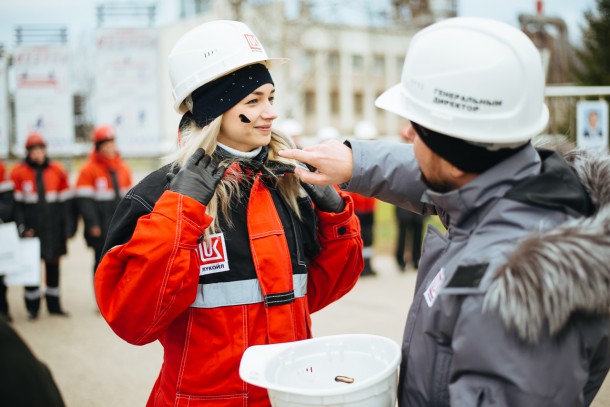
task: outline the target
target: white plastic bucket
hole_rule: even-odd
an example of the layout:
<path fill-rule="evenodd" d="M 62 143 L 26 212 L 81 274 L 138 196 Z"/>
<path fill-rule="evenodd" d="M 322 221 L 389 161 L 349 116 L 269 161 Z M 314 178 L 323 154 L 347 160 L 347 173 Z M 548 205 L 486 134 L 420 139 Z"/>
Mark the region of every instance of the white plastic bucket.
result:
<path fill-rule="evenodd" d="M 381 336 L 362 334 L 348 334 L 321 337 L 289 343 L 253 346 L 247 349 L 242 358 L 239 372 L 242 379 L 251 384 L 267 389 L 272 407 L 306 407 L 310 406 L 357 407 L 395 407 L 396 398 L 398 366 L 400 362 L 400 348 L 394 341 Z"/>

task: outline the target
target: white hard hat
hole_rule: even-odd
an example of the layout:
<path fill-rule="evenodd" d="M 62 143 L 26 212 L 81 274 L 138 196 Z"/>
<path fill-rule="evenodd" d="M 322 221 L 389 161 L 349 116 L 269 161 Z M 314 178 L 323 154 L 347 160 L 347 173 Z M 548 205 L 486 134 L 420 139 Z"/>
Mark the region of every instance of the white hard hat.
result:
<path fill-rule="evenodd" d="M 270 59 L 260 42 L 248 26 L 241 22 L 225 20 L 219 20 L 204 23 L 190 30 L 181 36 L 174 46 L 169 55 L 168 59 L 170 79 L 173 87 L 174 107 L 176 111 L 183 114 L 187 110 L 183 103 L 186 98 L 196 89 L 205 84 L 226 74 L 248 65 L 262 62 L 269 68 L 269 61 L 278 61 L 283 62 L 287 60 L 279 58 Z"/>
<path fill-rule="evenodd" d="M 340 138 L 340 134 L 339 130 L 334 127 L 330 126 L 325 126 L 327 127 L 323 127 L 318 131 L 317 136 L 317 138 L 321 141 L 331 140 L 334 139 L 338 139 Z"/>
<path fill-rule="evenodd" d="M 368 121 L 360 121 L 355 127 L 354 131 L 356 138 L 366 140 L 372 140 L 377 138 L 378 132 L 376 126 L 372 122 Z"/>
<path fill-rule="evenodd" d="M 544 103 L 544 92 L 545 82 L 540 53 L 524 33 L 505 23 L 487 19 L 458 17 L 436 23 L 418 32 L 411 41 L 403 67 L 401 83 L 389 89 L 377 98 L 376 106 L 394 113 L 434 131 L 471 142 L 508 147 L 523 144 L 544 130 L 549 118 L 548 109 Z"/>
<path fill-rule="evenodd" d="M 287 119 L 282 121 L 278 124 L 278 128 L 285 133 L 288 137 L 293 137 L 302 135 L 303 127 L 300 122 L 294 119 Z"/>
<path fill-rule="evenodd" d="M 394 406 L 396 402 L 398 370 L 401 354 L 399 345 L 391 339 L 376 335 L 360 334 L 343 334 L 308 339 L 292 342 L 250 346 L 244 353 L 240 362 L 239 375 L 245 382 L 267 389 L 271 405 L 275 407 L 313 407 L 328 406 L 337 407 Z"/>

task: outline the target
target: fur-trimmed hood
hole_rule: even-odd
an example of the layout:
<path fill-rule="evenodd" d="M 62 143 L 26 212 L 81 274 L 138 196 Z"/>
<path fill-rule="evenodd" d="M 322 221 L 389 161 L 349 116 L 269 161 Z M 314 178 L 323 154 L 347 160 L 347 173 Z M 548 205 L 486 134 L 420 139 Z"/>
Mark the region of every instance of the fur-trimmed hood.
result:
<path fill-rule="evenodd" d="M 596 210 L 591 217 L 575 219 L 551 230 L 529 235 L 522 239 L 505 263 L 497 269 L 485 297 L 484 308 L 486 312 L 497 312 L 508 329 L 515 330 L 519 337 L 531 343 L 537 343 L 544 329 L 548 329 L 550 335 L 557 335 L 566 325 L 574 313 L 605 316 L 610 315 L 610 156 L 581 150 L 568 150 L 563 146 L 556 146 L 556 150 L 560 152 L 578 175 Z"/>

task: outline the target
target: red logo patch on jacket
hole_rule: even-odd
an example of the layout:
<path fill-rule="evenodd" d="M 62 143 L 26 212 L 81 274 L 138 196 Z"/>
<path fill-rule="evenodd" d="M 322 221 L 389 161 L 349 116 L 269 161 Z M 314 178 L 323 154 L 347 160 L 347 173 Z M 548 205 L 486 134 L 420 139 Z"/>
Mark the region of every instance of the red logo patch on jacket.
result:
<path fill-rule="evenodd" d="M 226 254 L 226 247 L 223 233 L 220 233 L 211 235 L 208 243 L 204 238 L 196 250 L 200 265 L 200 275 L 210 274 L 229 270 L 228 260 Z"/>

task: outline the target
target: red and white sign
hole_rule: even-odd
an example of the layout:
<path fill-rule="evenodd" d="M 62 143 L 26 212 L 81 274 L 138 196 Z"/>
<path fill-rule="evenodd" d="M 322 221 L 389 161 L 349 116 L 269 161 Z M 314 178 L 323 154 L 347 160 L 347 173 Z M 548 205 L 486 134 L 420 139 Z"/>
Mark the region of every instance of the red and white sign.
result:
<path fill-rule="evenodd" d="M 71 65 L 71 55 L 68 46 L 24 46 L 16 48 L 14 55 L 14 70 L 16 85 L 15 97 L 16 133 L 16 144 L 13 148 L 13 152 L 18 155 L 22 155 L 24 151 L 23 146 L 28 135 L 32 132 L 38 132 L 46 139 L 49 153 L 54 154 L 71 155 L 73 151 L 74 139 L 74 105 L 73 101 Z"/>
<path fill-rule="evenodd" d="M 7 69 L 8 65 L 6 57 L 2 56 L 0 58 L 0 157 L 4 158 L 9 155 L 9 110 L 8 105 L 8 80 Z"/>
<path fill-rule="evenodd" d="M 117 132 L 116 142 L 123 156 L 154 156 L 163 151 L 160 115 L 161 97 L 159 75 L 158 34 L 154 29 L 144 28 L 101 28 L 97 30 L 96 37 L 93 110 L 95 124 L 111 125 Z"/>

